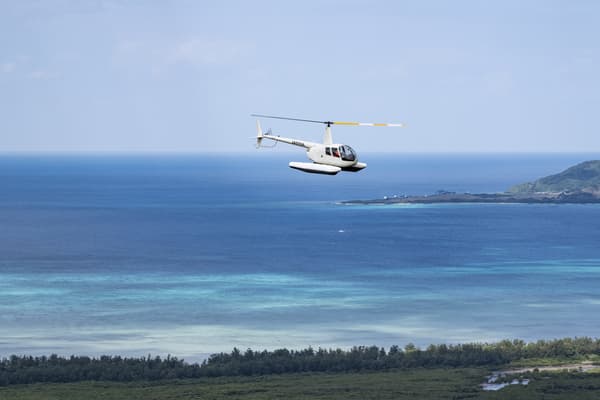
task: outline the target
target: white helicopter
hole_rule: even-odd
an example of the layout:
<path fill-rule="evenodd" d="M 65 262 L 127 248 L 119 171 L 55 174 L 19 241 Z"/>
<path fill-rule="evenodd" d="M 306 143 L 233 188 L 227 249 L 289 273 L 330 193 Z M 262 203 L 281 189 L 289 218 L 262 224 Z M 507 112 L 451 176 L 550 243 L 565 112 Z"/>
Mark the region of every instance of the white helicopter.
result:
<path fill-rule="evenodd" d="M 257 125 L 256 148 L 275 146 L 262 146 L 262 139 L 269 139 L 277 142 L 281 142 L 306 148 L 308 158 L 313 161 L 312 163 L 304 162 L 290 162 L 289 167 L 305 172 L 321 174 L 334 175 L 341 171 L 357 172 L 367 167 L 366 163 L 359 162 L 357 154 L 350 146 L 343 144 L 336 144 L 332 142 L 331 125 L 391 127 L 402 127 L 404 124 L 370 123 L 351 122 L 339 121 L 320 121 L 285 117 L 254 114 L 250 115 L 254 117 L 268 118 L 317 123 L 325 124 L 326 125 L 323 143 L 317 143 L 289 138 L 281 137 L 277 135 L 273 135 L 270 130 L 266 134 L 262 131 L 259 120 L 257 120 Z"/>

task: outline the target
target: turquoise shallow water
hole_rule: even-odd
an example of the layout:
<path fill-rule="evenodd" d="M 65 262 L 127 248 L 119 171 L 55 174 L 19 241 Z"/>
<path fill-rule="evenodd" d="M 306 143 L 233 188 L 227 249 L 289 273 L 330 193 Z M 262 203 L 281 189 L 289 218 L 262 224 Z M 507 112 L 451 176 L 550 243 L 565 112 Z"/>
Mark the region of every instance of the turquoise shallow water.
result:
<path fill-rule="evenodd" d="M 439 189 L 470 191 L 500 191 L 514 183 L 555 172 L 594 155 L 377 156 L 361 174 L 327 177 L 304 174 L 287 169 L 287 159 L 273 153 L 261 157 L 221 158 L 213 156 L 67 157 L 0 156 L 0 250 L 0 357 L 12 354 L 173 354 L 194 360 L 213 352 L 241 348 L 376 345 L 494 340 L 517 337 L 529 340 L 567 336 L 596 336 L 600 325 L 600 207 L 595 205 L 448 205 L 391 207 L 338 205 L 337 200 L 399 194 L 429 193 Z"/>

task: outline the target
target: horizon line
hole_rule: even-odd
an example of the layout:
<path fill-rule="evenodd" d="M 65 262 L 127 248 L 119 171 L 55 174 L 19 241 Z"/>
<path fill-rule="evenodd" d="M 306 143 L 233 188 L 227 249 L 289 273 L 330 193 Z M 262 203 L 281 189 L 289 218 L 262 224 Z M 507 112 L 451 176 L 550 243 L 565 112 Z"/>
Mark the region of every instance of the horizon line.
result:
<path fill-rule="evenodd" d="M 233 150 L 212 150 L 208 151 L 194 150 L 0 150 L 0 156 L 29 155 L 56 155 L 75 156 L 79 155 L 83 156 L 104 155 L 183 155 L 217 155 L 221 156 L 236 155 L 252 156 L 257 155 L 261 155 L 268 152 Z M 404 155 L 562 155 L 589 155 L 596 154 L 600 155 L 600 150 L 594 151 L 534 151 L 520 150 L 518 151 L 362 151 L 361 154 Z M 276 153 L 272 152 L 270 154 L 275 156 L 293 154 L 298 154 L 298 151 L 281 150 Z"/>

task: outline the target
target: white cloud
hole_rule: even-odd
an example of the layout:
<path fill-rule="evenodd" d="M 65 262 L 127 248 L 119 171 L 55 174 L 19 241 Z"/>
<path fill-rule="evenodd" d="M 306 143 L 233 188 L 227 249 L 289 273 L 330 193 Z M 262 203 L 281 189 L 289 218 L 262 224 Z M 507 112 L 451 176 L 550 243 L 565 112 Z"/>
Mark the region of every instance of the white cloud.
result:
<path fill-rule="evenodd" d="M 213 39 L 194 38 L 178 42 L 170 52 L 169 62 L 175 64 L 191 64 L 197 66 L 201 66 L 222 65 L 229 64 L 238 60 L 248 53 L 249 49 L 248 44 L 238 41 L 222 39 Z"/>
<path fill-rule="evenodd" d="M 47 71 L 43 70 L 35 70 L 29 74 L 29 78 L 36 80 L 39 80 L 48 79 L 52 78 L 52 74 Z"/>
<path fill-rule="evenodd" d="M 0 65 L 0 72 L 6 73 L 10 73 L 15 71 L 16 69 L 16 64 L 12 62 L 6 62 L 1 64 Z"/>
<path fill-rule="evenodd" d="M 253 49 L 253 45 L 243 40 L 221 39 L 192 37 L 170 42 L 156 42 L 129 40 L 122 41 L 116 45 L 114 53 L 114 61 L 116 65 L 138 68 L 142 66 L 147 67 L 154 75 L 170 68 L 181 65 L 186 65 L 198 68 L 221 67 L 238 63 L 248 56 Z"/>

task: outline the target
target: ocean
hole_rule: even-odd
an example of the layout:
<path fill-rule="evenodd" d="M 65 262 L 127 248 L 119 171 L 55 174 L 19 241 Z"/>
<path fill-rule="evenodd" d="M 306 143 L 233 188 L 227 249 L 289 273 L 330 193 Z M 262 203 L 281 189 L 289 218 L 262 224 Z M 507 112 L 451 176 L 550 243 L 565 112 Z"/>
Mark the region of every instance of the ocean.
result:
<path fill-rule="evenodd" d="M 600 156 L 594 154 L 367 154 L 360 158 L 369 164 L 365 171 L 328 176 L 305 174 L 286 167 L 289 160 L 303 161 L 304 154 L 264 151 L 249 155 L 7 155 L 0 155 L 0 356 L 55 354 L 175 355 L 196 362 L 215 352 L 230 351 L 233 347 L 258 349 L 392 345 L 494 341 L 509 338 L 532 340 L 574 336 L 598 336 L 600 307 L 600 205 L 467 204 L 451 205 L 342 205 L 338 201 L 408 194 L 426 194 L 441 190 L 464 192 L 497 192 Z"/>

